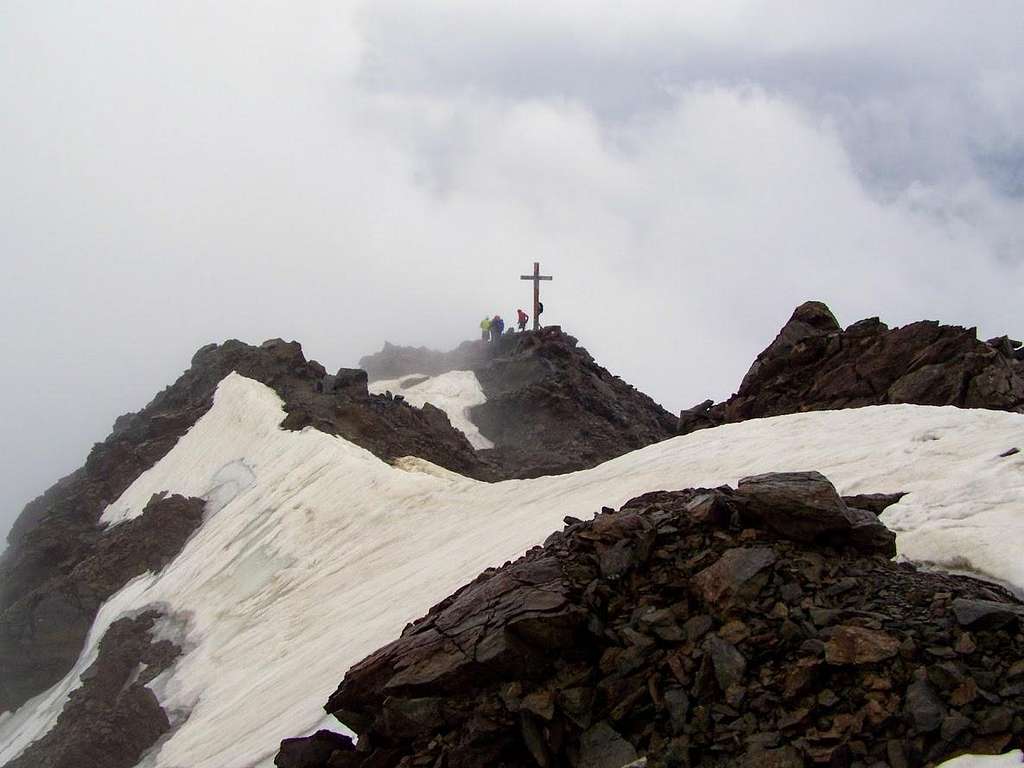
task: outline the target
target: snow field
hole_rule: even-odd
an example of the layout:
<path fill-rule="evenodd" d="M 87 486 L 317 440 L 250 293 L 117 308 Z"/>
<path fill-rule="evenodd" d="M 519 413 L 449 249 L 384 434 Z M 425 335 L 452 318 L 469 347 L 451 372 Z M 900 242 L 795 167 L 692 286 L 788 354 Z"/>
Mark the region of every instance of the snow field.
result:
<path fill-rule="evenodd" d="M 902 553 L 915 559 L 970 568 L 1024 588 L 1024 563 L 1003 555 L 1024 545 L 1024 454 L 998 459 L 998 455 L 1024 439 L 1024 415 L 907 405 L 802 414 L 735 424 L 676 438 L 574 474 L 486 485 L 412 458 L 389 465 L 345 440 L 309 429 L 296 433 L 277 428 L 285 413 L 273 390 L 233 373 L 219 385 L 213 408 L 153 467 L 104 512 L 103 520 L 113 525 L 138 515 L 155 491 L 209 497 L 208 518 L 176 559 L 160 573 L 138 578 L 105 604 L 79 666 L 64 681 L 0 722 L 0 765 L 50 728 L 107 624 L 123 613 L 157 602 L 188 623 L 187 652 L 154 688 L 165 709 L 192 713 L 145 763 L 156 768 L 241 768 L 270 765 L 280 739 L 309 732 L 325 717 L 321 707 L 351 665 L 397 636 L 405 625 L 484 569 L 514 558 L 561 527 L 564 515 L 589 518 L 604 505 L 617 506 L 644 491 L 736 483 L 742 476 L 769 471 L 820 470 L 844 493 L 907 491 L 911 494 L 886 513 Z M 994 768 L 1012 763 L 1002 762 L 953 763 L 953 768 Z"/>
<path fill-rule="evenodd" d="M 396 379 L 374 381 L 369 383 L 368 388 L 371 393 L 382 394 L 387 391 L 404 396 L 411 405 L 421 407 L 428 402 L 444 411 L 455 428 L 463 432 L 472 446 L 478 450 L 493 448 L 493 443 L 482 435 L 469 416 L 470 408 L 485 403 L 486 399 L 475 373 L 471 371 L 453 371 L 424 379 L 422 375 L 409 375 Z"/>
<path fill-rule="evenodd" d="M 965 755 L 943 763 L 937 768 L 1012 768 L 1024 764 L 1024 754 L 1019 749 L 1012 752 L 997 756 L 977 756 Z"/>

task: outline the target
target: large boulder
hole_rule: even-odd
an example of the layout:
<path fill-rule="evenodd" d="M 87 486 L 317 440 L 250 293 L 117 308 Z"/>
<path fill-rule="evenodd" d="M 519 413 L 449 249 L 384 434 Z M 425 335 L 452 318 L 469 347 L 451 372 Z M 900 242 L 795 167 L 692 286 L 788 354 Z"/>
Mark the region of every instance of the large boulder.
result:
<path fill-rule="evenodd" d="M 889 556 L 895 556 L 895 535 L 884 526 L 872 512 L 848 507 L 831 483 L 821 473 L 813 472 L 770 473 L 740 479 L 737 491 L 745 502 L 745 513 L 769 528 L 789 538 L 807 542 L 847 542 L 866 550 L 878 551 Z"/>

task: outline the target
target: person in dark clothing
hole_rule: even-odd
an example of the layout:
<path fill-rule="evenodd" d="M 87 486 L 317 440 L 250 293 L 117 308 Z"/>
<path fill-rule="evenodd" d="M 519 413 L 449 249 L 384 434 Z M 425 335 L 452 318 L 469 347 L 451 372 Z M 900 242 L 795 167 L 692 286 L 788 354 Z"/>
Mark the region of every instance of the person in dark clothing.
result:
<path fill-rule="evenodd" d="M 541 324 L 541 315 L 544 311 L 544 307 L 543 302 L 538 302 L 536 312 L 536 320 L 539 327 Z"/>
<path fill-rule="evenodd" d="M 490 332 L 492 341 L 497 341 L 501 336 L 504 331 L 504 321 L 499 315 L 495 315 L 491 322 Z"/>
<path fill-rule="evenodd" d="M 518 328 L 520 332 L 525 331 L 526 325 L 530 317 L 521 309 L 517 309 Z"/>

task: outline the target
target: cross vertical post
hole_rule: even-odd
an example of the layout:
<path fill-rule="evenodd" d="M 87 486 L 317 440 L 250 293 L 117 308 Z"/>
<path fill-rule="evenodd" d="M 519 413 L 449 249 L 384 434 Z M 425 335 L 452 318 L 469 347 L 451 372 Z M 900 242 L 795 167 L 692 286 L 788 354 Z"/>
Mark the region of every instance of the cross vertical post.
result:
<path fill-rule="evenodd" d="M 520 280 L 529 280 L 533 281 L 533 330 L 540 330 L 539 319 L 540 294 L 539 285 L 542 280 L 548 281 L 553 280 L 553 276 L 544 276 L 540 274 L 540 267 L 539 262 L 534 262 L 533 267 L 533 275 L 522 275 Z"/>

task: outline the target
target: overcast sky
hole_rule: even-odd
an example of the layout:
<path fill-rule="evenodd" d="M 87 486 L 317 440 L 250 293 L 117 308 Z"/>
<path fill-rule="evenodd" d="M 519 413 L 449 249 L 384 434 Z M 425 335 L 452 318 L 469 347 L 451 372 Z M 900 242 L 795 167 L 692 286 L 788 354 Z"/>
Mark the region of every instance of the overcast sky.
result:
<path fill-rule="evenodd" d="M 824 299 L 845 324 L 875 314 L 895 325 L 923 318 L 978 327 L 983 337 L 1024 331 L 1024 2 L 875 2 L 574 1 L 325 3 L 8 0 L 0 5 L 0 316 L 1 328 L 0 533 L 33 495 L 78 466 L 120 413 L 138 409 L 186 367 L 193 351 L 210 340 L 292 338 L 329 368 L 352 364 L 385 341 L 446 348 L 475 335 L 480 317 L 529 304 L 530 286 L 517 280 L 537 259 L 556 280 L 545 285 L 546 317 L 578 335 L 599 361 L 673 410 L 729 394 L 799 301 Z"/>

